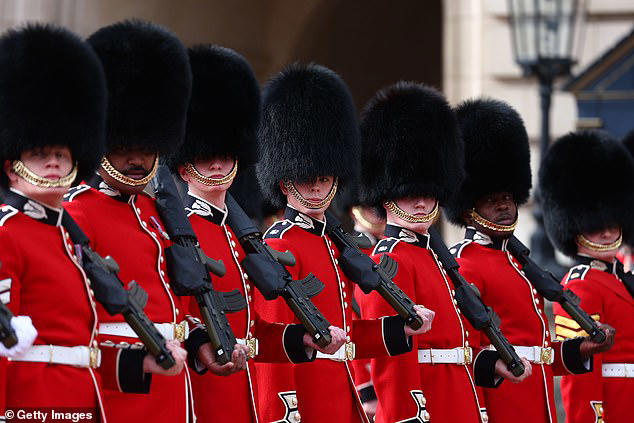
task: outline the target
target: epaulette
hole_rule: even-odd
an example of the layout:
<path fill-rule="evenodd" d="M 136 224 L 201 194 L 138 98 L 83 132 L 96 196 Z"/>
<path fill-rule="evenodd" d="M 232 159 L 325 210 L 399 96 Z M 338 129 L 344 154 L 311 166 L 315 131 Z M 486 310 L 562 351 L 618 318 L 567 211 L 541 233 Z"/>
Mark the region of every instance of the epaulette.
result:
<path fill-rule="evenodd" d="M 379 254 L 392 252 L 393 249 L 400 240 L 401 239 L 395 238 L 386 238 L 379 241 L 376 245 L 374 249 L 372 254 L 375 255 Z"/>
<path fill-rule="evenodd" d="M 67 191 L 63 198 L 65 202 L 71 202 L 78 195 L 91 189 L 90 185 L 82 184 L 77 186 L 73 187 Z"/>
<path fill-rule="evenodd" d="M 456 258 L 460 258 L 461 254 L 465 247 L 471 243 L 473 243 L 471 239 L 466 238 L 460 241 L 454 245 L 449 249 L 450 253 Z"/>
<path fill-rule="evenodd" d="M 9 205 L 3 205 L 5 206 L 0 207 L 0 226 L 3 226 L 6 221 L 10 218 L 18 213 L 17 209 Z"/>
<path fill-rule="evenodd" d="M 586 264 L 580 264 L 573 267 L 569 270 L 568 274 L 564 283 L 575 280 L 582 280 L 584 279 L 586 274 L 590 268 L 590 266 Z"/>
<path fill-rule="evenodd" d="M 282 238 L 284 233 L 290 229 L 294 225 L 291 221 L 287 220 L 281 220 L 283 221 L 278 221 L 271 225 L 267 231 L 263 234 L 263 239 L 267 239 Z"/>

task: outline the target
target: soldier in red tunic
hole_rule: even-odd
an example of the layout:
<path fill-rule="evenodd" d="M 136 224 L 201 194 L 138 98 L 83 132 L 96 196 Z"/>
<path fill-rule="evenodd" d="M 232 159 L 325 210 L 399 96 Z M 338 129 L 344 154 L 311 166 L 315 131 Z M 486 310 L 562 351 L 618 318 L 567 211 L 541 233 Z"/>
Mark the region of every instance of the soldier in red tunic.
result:
<path fill-rule="evenodd" d="M 617 259 L 623 263 L 624 269 L 627 273 L 628 271 L 634 272 L 634 239 L 624 239 L 624 243 L 617 255 Z M 627 149 L 632 157 L 634 157 L 634 128 L 624 137 L 622 141 L 624 145 Z M 630 184 L 634 186 L 634 183 Z"/>
<path fill-rule="evenodd" d="M 436 312 L 433 329 L 428 333 L 416 337 L 414 351 L 395 358 L 377 358 L 372 361 L 372 377 L 378 397 L 377 422 L 410 421 L 445 421 L 478 422 L 487 420 L 484 404 L 480 403 L 476 383 L 493 386 L 500 382 L 494 370 L 505 371 L 496 352 L 484 351 L 476 356 L 469 342 L 469 331 L 474 332 L 463 319 L 454 297 L 455 289 L 429 246 L 428 229 L 437 218 L 439 203 L 445 203 L 455 191 L 463 177 L 462 146 L 453 112 L 443 96 L 435 90 L 420 84 L 400 82 L 381 90 L 372 98 L 364 110 L 361 125 L 363 155 L 362 160 L 361 199 L 365 204 L 383 206 L 387 214 L 386 238 L 380 241 L 374 249 L 374 259 L 378 262 L 383 254 L 387 254 L 399 263 L 395 281 L 415 302 L 423 304 Z M 389 309 L 375 293 L 362 298 L 362 311 L 371 318 L 383 315 Z M 511 376 L 507 370 L 504 376 Z"/>
<path fill-rule="evenodd" d="M 520 356 L 532 364 L 532 376 L 519 384 L 505 384 L 494 390 L 484 389 L 484 396 L 490 422 L 506 422 L 516 420 L 536 422 L 556 422 L 556 413 L 554 399 L 554 375 L 583 373 L 591 370 L 590 343 L 579 338 L 564 342 L 553 342 L 544 308 L 544 299 L 525 276 L 519 263 L 507 250 L 508 238 L 512 236 L 518 217 L 517 207 L 528 199 L 531 183 L 530 160 L 528 138 L 521 118 L 514 109 L 504 102 L 488 99 L 468 100 L 457 107 L 456 112 L 465 148 L 465 168 L 467 176 L 447 211 L 448 217 L 455 223 L 466 227 L 465 239 L 450 249 L 460 263 L 460 271 L 466 279 L 477 286 L 485 303 L 493 308 L 501 320 L 501 328 Z M 479 341 L 484 347 L 490 343 L 482 336 Z"/>
<path fill-rule="evenodd" d="M 260 89 L 249 63 L 233 50 L 217 46 L 197 46 L 189 50 L 193 79 L 185 142 L 181 149 L 169 160 L 170 166 L 188 185 L 188 192 L 184 201 L 191 222 L 202 248 L 209 256 L 224 261 L 227 271 L 224 277 L 213 277 L 214 289 L 221 291 L 231 291 L 237 288 L 247 300 L 247 309 L 228 315 L 231 326 L 244 352 L 249 354 L 249 364 L 230 362 L 222 366 L 215 363 L 208 337 L 192 333 L 192 342 L 203 346 L 198 352 L 199 374 L 191 375 L 197 417 L 203 421 L 246 423 L 260 421 L 257 410 L 257 377 L 253 362 L 306 362 L 314 360 L 313 350 L 316 346 L 302 325 L 271 323 L 264 321 L 253 308 L 253 286 L 240 264 L 246 256 L 231 228 L 225 223 L 228 211 L 224 198 L 240 166 L 245 168 L 254 164 L 257 157 L 257 130 L 260 114 Z M 339 328 L 337 333 L 333 333 L 332 353 L 343 344 L 345 336 Z M 190 313 L 200 318 L 197 307 L 190 307 Z"/>
<path fill-rule="evenodd" d="M 184 422 L 191 418 L 191 395 L 187 370 L 182 371 L 186 353 L 180 346 L 187 334 L 187 324 L 184 320 L 188 305 L 188 297 L 176 297 L 170 289 L 164 255 L 164 251 L 169 243 L 154 202 L 143 190 L 154 174 L 160 155 L 166 155 L 175 150 L 182 141 L 191 87 L 191 74 L 186 50 L 177 38 L 161 27 L 140 21 L 125 21 L 101 29 L 89 37 L 88 42 L 95 50 L 104 67 L 108 89 L 108 112 L 106 134 L 107 149 L 98 172 L 67 194 L 65 207 L 89 238 L 92 246 L 99 255 L 113 257 L 120 267 L 119 277 L 125 283 L 134 280 L 150 295 L 145 312 L 167 340 L 177 364 L 166 371 L 159 367 L 153 357 L 149 356 L 130 327 L 120 316 L 111 316 L 100 308 L 99 344 L 108 354 L 101 363 L 118 376 L 114 384 L 104 384 L 106 414 L 111 422 L 147 421 L 158 422 Z"/>
<path fill-rule="evenodd" d="M 624 272 L 622 263 L 614 258 L 623 239 L 632 239 L 634 232 L 631 213 L 634 207 L 634 162 L 620 143 L 600 132 L 575 132 L 567 135 L 555 142 L 544 159 L 539 176 L 540 189 L 542 193 L 545 228 L 550 238 L 558 249 L 567 256 L 573 257 L 576 263 L 564 278 L 565 288 L 574 292 L 581 300 L 580 306 L 596 320 L 600 320 L 616 328 L 617 337 L 613 348 L 595 356 L 594 369 L 590 374 L 572 377 L 564 376 L 560 382 L 567 422 L 599 422 L 622 423 L 632 421 L 631 399 L 634 394 L 634 274 Z M 587 336 L 586 332 L 556 303 L 554 307 L 557 339 L 563 339 Z"/>
<path fill-rule="evenodd" d="M 77 36 L 63 29 L 46 25 L 29 25 L 21 29 L 8 31 L 0 39 L 0 159 L 3 169 L 0 173 L 0 184 L 4 191 L 4 204 L 0 209 L 0 298 L 21 322 L 17 326 L 18 345 L 2 352 L 10 361 L 3 360 L 0 385 L 6 384 L 7 420 L 19 416 L 17 409 L 34 408 L 46 413 L 72 408 L 79 412 L 90 413 L 90 421 L 105 421 L 102 404 L 101 377 L 97 372 L 101 357 L 96 341 L 98 320 L 93 292 L 66 231 L 61 225 L 63 195 L 75 180 L 94 172 L 104 148 L 106 87 L 100 63 L 91 48 Z M 0 412 L 4 412 L 5 389 L 0 400 Z M 31 318 L 36 334 L 24 315 Z"/>
<path fill-rule="evenodd" d="M 339 266 L 339 250 L 325 233 L 326 224 L 324 215 L 339 185 L 345 186 L 354 178 L 358 169 L 360 148 L 357 122 L 351 96 L 344 82 L 333 71 L 318 65 L 296 65 L 288 67 L 269 81 L 265 89 L 262 127 L 260 131 L 261 158 L 258 164 L 258 179 L 266 197 L 278 207 L 286 204 L 285 219 L 272 225 L 265 234 L 266 242 L 278 251 L 291 251 L 298 262 L 290 270 L 294 278 L 304 278 L 310 271 L 324 283 L 324 290 L 312 300 L 330 323 L 345 330 L 346 344 L 333 354 L 318 353 L 316 362 L 292 365 L 293 380 L 260 379 L 261 398 L 270 402 L 295 390 L 302 422 L 368 422 L 354 385 L 353 371 L 349 363 L 351 359 L 401 354 L 411 350 L 411 336 L 429 330 L 434 312 L 417 306 L 417 312 L 425 322 L 417 332 L 405 326 L 403 320 L 392 311 L 375 320 L 353 320 L 351 306 L 354 287 Z M 283 306 L 274 302 L 262 304 L 262 313 L 273 314 Z"/>

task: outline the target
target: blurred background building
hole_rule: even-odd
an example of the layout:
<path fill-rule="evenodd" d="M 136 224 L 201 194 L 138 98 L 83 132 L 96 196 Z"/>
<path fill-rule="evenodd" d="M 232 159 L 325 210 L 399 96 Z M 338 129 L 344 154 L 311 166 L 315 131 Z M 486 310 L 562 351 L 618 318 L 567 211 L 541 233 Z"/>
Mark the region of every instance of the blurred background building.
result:
<path fill-rule="evenodd" d="M 302 0 L 0 0 L 0 30 L 6 29 L 29 21 L 45 21 L 63 25 L 86 37 L 102 26 L 127 18 L 140 17 L 168 27 L 187 45 L 204 42 L 220 44 L 237 50 L 251 62 L 261 83 L 287 63 L 295 61 L 315 61 L 331 68 L 347 80 L 359 110 L 377 89 L 401 79 L 420 81 L 441 89 L 453 105 L 467 98 L 484 95 L 504 100 L 513 105 L 524 118 L 533 146 L 533 176 L 536 177 L 539 162 L 540 102 L 537 78 L 523 75 L 513 56 L 509 4 L 506 0 Z M 634 0 L 579 0 L 579 18 L 574 35 L 572 76 L 556 79 L 552 98 L 550 134 L 551 140 L 577 128 L 604 128 L 619 138 L 634 125 Z M 535 227 L 531 202 L 521 210 L 517 235 L 527 243 Z M 444 225 L 445 240 L 450 244 L 462 238 L 462 230 Z"/>

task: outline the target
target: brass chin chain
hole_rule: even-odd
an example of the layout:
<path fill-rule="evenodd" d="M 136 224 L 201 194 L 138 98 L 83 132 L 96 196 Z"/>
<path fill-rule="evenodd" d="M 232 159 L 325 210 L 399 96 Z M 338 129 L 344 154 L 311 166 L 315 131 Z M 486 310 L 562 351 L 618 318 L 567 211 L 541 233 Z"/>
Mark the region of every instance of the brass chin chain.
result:
<path fill-rule="evenodd" d="M 288 181 L 284 181 L 284 185 L 291 195 L 304 207 L 311 209 L 318 209 L 322 208 L 326 206 L 331 202 L 335 195 L 337 190 L 338 182 L 338 178 L 335 178 L 332 186 L 327 196 L 322 200 L 318 202 L 313 202 L 306 199 L 299 193 L 292 182 Z"/>
<path fill-rule="evenodd" d="M 139 186 L 148 184 L 155 174 L 159 163 L 159 155 L 157 154 L 152 168 L 148 175 L 141 179 L 135 179 L 125 176 L 114 167 L 105 156 L 102 158 L 101 163 L 102 168 L 106 171 L 108 175 L 117 181 L 123 184 L 130 186 Z"/>
<path fill-rule="evenodd" d="M 361 207 L 354 206 L 351 210 L 353 216 L 356 221 L 363 227 L 371 231 L 376 232 L 383 232 L 384 224 L 376 224 L 369 221 L 363 214 Z"/>
<path fill-rule="evenodd" d="M 471 209 L 470 215 L 474 221 L 483 227 L 492 230 L 500 232 L 510 232 L 514 231 L 517 225 L 518 221 L 517 216 L 515 222 L 510 225 L 505 225 L 497 224 L 486 219 L 476 212 L 475 209 Z"/>
<path fill-rule="evenodd" d="M 205 185 L 210 186 L 217 186 L 225 184 L 229 182 L 234 179 L 237 173 L 238 167 L 238 160 L 236 159 L 233 166 L 231 170 L 228 174 L 223 177 L 219 178 L 207 177 L 203 175 L 198 171 L 194 165 L 190 163 L 186 163 L 185 166 L 187 173 L 197 181 Z"/>
<path fill-rule="evenodd" d="M 585 247 L 593 251 L 602 252 L 616 250 L 621 246 L 622 242 L 622 230 L 619 236 L 613 243 L 607 244 L 600 244 L 589 240 L 581 234 L 577 235 L 575 240 L 577 245 Z"/>
<path fill-rule="evenodd" d="M 58 179 L 52 179 L 41 177 L 33 172 L 20 160 L 14 160 L 12 163 L 12 171 L 29 183 L 36 186 L 44 188 L 58 188 L 62 187 L 66 188 L 70 186 L 77 176 L 78 168 L 77 162 L 74 164 L 73 168 L 68 175 L 65 176 Z"/>
<path fill-rule="evenodd" d="M 393 201 L 387 201 L 383 204 L 388 210 L 403 220 L 410 223 L 425 223 L 435 220 L 439 213 L 439 205 L 437 200 L 434 207 L 434 208 L 431 212 L 423 216 L 416 216 L 408 213 L 403 210 Z"/>

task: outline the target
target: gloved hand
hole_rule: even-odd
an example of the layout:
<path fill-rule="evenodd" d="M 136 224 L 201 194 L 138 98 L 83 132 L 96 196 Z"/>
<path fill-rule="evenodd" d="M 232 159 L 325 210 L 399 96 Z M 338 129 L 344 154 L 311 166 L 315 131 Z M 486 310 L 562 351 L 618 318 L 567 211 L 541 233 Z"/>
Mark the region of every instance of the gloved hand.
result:
<path fill-rule="evenodd" d="M 19 343 L 8 349 L 0 342 L 0 356 L 3 356 L 11 358 L 17 357 L 25 352 L 31 347 L 37 336 L 37 331 L 33 325 L 30 317 L 26 316 L 14 316 L 10 322 L 16 334 Z"/>

